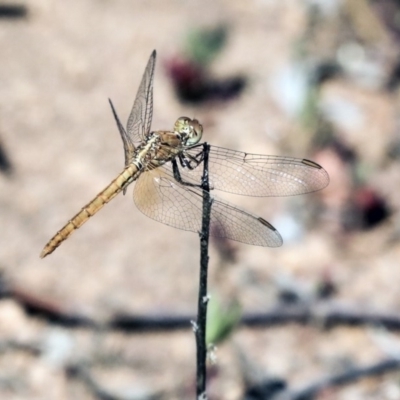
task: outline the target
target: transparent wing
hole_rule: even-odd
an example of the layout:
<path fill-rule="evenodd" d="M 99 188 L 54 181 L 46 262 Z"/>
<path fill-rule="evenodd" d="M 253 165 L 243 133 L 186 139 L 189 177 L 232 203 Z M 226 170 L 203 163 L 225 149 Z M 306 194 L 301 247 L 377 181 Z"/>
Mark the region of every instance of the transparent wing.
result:
<path fill-rule="evenodd" d="M 132 158 L 133 154 L 135 150 L 135 146 L 134 145 L 127 134 L 118 116 L 111 100 L 109 98 L 109 101 L 119 132 L 123 142 L 125 159 L 125 166 L 128 166 Z"/>
<path fill-rule="evenodd" d="M 156 58 L 156 51 L 154 50 L 150 57 L 144 73 L 130 114 L 127 123 L 126 136 L 126 140 L 133 144 L 137 144 L 143 142 L 147 134 L 149 133 L 152 119 L 153 109 L 153 81 Z"/>
<path fill-rule="evenodd" d="M 257 196 L 285 196 L 303 194 L 319 190 L 327 186 L 329 182 L 329 177 L 326 171 L 319 165 L 306 159 L 299 159 L 288 157 L 250 154 L 214 146 L 211 146 L 209 156 L 210 186 L 215 189 L 242 195 Z M 200 182 L 203 170 L 201 162 L 200 165 L 192 170 L 185 168 L 180 168 L 182 179 L 187 182 Z M 184 151 L 191 157 L 196 157 L 202 150 L 202 145 Z"/>
<path fill-rule="evenodd" d="M 170 169 L 166 165 L 154 170 L 144 172 L 137 181 L 133 192 L 134 201 L 139 210 L 150 218 L 179 229 L 197 232 L 201 231 L 202 207 L 202 190 L 191 187 L 183 186 L 176 182 Z M 266 221 L 230 204 L 214 198 L 211 211 L 211 217 L 210 236 L 223 237 L 250 244 L 261 246 L 276 247 L 282 245 L 282 238 L 275 228 Z"/>

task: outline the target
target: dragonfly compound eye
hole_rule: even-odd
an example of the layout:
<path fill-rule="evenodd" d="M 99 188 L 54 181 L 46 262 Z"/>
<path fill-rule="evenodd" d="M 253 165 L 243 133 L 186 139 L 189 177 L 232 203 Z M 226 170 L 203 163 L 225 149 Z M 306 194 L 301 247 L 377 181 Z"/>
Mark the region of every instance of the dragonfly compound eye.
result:
<path fill-rule="evenodd" d="M 201 124 L 195 119 L 191 121 L 190 121 L 189 125 L 190 127 L 190 131 L 187 138 L 186 143 L 188 145 L 194 145 L 198 143 L 201 139 L 202 138 L 203 128 Z"/>
<path fill-rule="evenodd" d="M 174 131 L 180 134 L 185 145 L 192 145 L 197 144 L 200 140 L 202 136 L 203 130 L 202 126 L 196 119 L 192 120 L 186 117 L 180 117 L 176 122 L 174 127 Z"/>

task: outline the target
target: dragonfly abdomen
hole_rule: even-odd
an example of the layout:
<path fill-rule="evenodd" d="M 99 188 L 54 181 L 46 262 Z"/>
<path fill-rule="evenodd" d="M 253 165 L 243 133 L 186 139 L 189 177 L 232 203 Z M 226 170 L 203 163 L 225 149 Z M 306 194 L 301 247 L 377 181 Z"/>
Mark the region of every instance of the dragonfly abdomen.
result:
<path fill-rule="evenodd" d="M 102 191 L 91 201 L 80 210 L 72 219 L 68 221 L 66 225 L 54 235 L 46 245 L 42 251 L 40 257 L 43 258 L 52 252 L 77 229 L 83 225 L 88 219 L 98 212 L 101 208 L 118 194 L 130 183 L 137 179 L 139 171 L 136 165 L 131 164 L 119 175 Z"/>

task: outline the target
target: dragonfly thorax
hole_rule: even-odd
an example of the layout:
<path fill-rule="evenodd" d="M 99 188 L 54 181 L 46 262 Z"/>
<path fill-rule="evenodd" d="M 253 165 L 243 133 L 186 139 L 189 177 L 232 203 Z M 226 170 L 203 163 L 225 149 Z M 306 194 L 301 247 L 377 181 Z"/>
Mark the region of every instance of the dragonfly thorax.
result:
<path fill-rule="evenodd" d="M 190 146 L 197 144 L 202 138 L 203 128 L 199 121 L 195 119 L 191 119 L 187 117 L 179 117 L 174 126 L 174 131 L 181 136 L 181 140 L 183 145 Z"/>
<path fill-rule="evenodd" d="M 139 171 L 156 168 L 175 158 L 185 145 L 180 134 L 177 132 L 161 131 L 154 131 L 149 134 L 146 139 L 134 152 L 130 163 L 135 165 Z"/>

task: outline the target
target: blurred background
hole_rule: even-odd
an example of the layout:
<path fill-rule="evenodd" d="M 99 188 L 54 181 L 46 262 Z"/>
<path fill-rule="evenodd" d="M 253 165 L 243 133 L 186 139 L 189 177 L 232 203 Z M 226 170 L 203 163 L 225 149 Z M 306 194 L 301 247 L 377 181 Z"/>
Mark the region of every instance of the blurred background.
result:
<path fill-rule="evenodd" d="M 123 122 L 127 119 L 148 58 L 154 48 L 158 54 L 155 76 L 153 129 L 170 129 L 180 115 L 198 118 L 204 126 L 204 140 L 212 144 L 251 153 L 282 155 L 311 159 L 322 165 L 330 174 L 331 184 L 321 192 L 290 198 L 258 198 L 218 195 L 270 221 L 284 237 L 283 248 L 267 249 L 212 238 L 210 252 L 210 340 L 218 347 L 209 354 L 217 361 L 210 368 L 208 387 L 212 399 L 273 399 L 354 371 L 390 364 L 361 380 L 344 379 L 345 385 L 322 385 L 306 399 L 400 399 L 399 369 L 400 283 L 400 143 L 398 109 L 400 105 L 400 2 L 393 0 L 311 0 L 193 1 L 73 0 L 66 2 L 24 0 L 0 2 L 0 292 L 0 398 L 5 399 L 118 399 L 193 398 L 195 390 L 195 343 L 189 320 L 196 317 L 200 240 L 196 234 L 176 230 L 145 217 L 134 206 L 130 186 L 126 196 L 119 195 L 44 261 L 38 255 L 49 238 L 124 169 L 123 147 L 107 100 L 111 97 Z M 154 329 L 134 328 L 135 315 L 163 321 L 182 317 L 185 322 L 174 330 L 154 324 Z"/>

